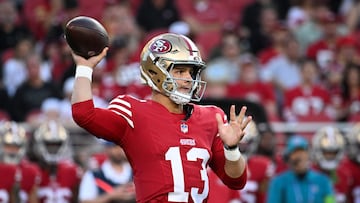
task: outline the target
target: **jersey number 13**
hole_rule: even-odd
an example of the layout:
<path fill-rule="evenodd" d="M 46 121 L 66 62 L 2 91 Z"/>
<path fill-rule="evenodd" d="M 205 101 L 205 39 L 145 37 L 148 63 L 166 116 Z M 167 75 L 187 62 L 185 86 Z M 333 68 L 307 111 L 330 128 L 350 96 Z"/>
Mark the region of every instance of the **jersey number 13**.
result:
<path fill-rule="evenodd" d="M 180 147 L 170 147 L 165 155 L 166 160 L 170 161 L 171 164 L 174 187 L 173 192 L 168 192 L 168 201 L 173 202 L 188 202 L 189 192 L 185 192 L 184 174 L 180 152 Z M 195 203 L 199 203 L 203 202 L 203 200 L 207 198 L 209 190 L 209 182 L 207 173 L 206 168 L 207 163 L 210 157 L 209 153 L 206 149 L 193 147 L 186 154 L 187 161 L 197 161 L 197 159 L 202 159 L 202 165 L 201 163 L 202 168 L 200 171 L 201 179 L 204 183 L 203 191 L 199 195 L 199 188 L 193 187 L 191 188 L 190 195 L 194 202 Z"/>

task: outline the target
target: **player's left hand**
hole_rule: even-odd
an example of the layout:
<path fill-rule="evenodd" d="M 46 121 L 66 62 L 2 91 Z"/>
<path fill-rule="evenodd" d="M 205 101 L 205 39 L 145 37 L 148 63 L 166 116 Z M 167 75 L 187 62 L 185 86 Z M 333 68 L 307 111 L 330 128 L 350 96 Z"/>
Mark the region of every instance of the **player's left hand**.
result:
<path fill-rule="evenodd" d="M 230 118 L 229 123 L 224 123 L 223 120 L 222 116 L 220 114 L 216 114 L 216 118 L 218 125 L 218 129 L 219 135 L 223 142 L 225 144 L 229 146 L 234 146 L 238 145 L 238 144 L 244 135 L 245 134 L 244 130 L 248 124 L 252 119 L 251 115 L 246 117 L 245 114 L 247 109 L 246 107 L 242 107 L 240 112 L 238 116 L 236 116 L 235 109 L 235 105 L 230 106 Z"/>

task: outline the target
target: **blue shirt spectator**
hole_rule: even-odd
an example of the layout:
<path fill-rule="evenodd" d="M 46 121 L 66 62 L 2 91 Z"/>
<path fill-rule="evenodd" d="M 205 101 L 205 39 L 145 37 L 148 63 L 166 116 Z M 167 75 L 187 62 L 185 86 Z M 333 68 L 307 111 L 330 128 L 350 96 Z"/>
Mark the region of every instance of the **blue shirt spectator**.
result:
<path fill-rule="evenodd" d="M 284 158 L 289 166 L 288 170 L 276 176 L 271 180 L 267 196 L 267 203 L 335 203 L 335 198 L 334 193 L 330 179 L 326 176 L 317 172 L 310 168 L 310 159 L 308 150 L 309 146 L 307 141 L 303 136 L 295 135 L 289 139 L 284 152 Z"/>

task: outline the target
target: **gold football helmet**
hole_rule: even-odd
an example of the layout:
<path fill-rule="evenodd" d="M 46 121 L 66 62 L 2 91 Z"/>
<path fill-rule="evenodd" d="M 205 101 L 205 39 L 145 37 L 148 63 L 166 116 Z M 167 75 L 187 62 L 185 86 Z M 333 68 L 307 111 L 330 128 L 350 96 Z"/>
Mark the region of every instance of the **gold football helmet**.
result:
<path fill-rule="evenodd" d="M 348 143 L 348 148 L 347 153 L 350 159 L 351 159 L 357 162 L 358 163 L 360 163 L 360 123 L 355 125 L 354 125 L 346 135 Z"/>
<path fill-rule="evenodd" d="M 205 67 L 205 64 L 196 45 L 187 37 L 182 35 L 169 33 L 165 33 L 151 39 L 144 47 L 141 53 L 140 64 L 141 76 L 143 81 L 149 85 L 152 89 L 170 97 L 169 98 L 177 104 L 185 104 L 191 101 L 200 101 L 201 98 L 205 90 L 206 82 L 201 80 L 200 74 Z M 176 80 L 185 80 L 180 78 L 174 78 L 170 73 L 172 69 L 177 65 L 189 65 L 193 67 L 192 80 L 186 80 L 192 83 L 192 87 L 188 94 L 179 92 L 177 89 L 177 85 Z"/>
<path fill-rule="evenodd" d="M 339 163 L 344 156 L 345 148 L 345 140 L 339 129 L 331 126 L 326 126 L 319 129 L 315 134 L 312 141 L 312 145 L 313 153 L 315 161 L 319 164 L 320 168 L 327 170 L 332 170 L 338 167 Z"/>
<path fill-rule="evenodd" d="M 67 131 L 59 122 L 54 121 L 50 121 L 41 125 L 36 129 L 34 133 L 35 153 L 37 157 L 47 163 L 52 164 L 56 163 L 59 161 L 71 158 L 72 150 L 70 142 L 70 138 Z"/>
<path fill-rule="evenodd" d="M 19 125 L 15 122 L 4 122 L 0 124 L 0 151 L 1 159 L 4 163 L 11 164 L 19 164 L 23 157 L 24 157 L 26 150 L 26 144 L 27 140 L 26 131 L 23 127 Z"/>

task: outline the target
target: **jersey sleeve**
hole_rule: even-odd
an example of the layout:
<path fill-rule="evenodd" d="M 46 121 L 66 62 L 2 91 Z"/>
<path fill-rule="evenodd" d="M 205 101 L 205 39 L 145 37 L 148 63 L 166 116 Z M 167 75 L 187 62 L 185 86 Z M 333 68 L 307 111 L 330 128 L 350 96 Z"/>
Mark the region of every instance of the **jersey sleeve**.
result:
<path fill-rule="evenodd" d="M 224 167 L 225 165 L 225 159 L 223 143 L 220 137 L 217 135 L 214 140 L 213 142 L 212 149 L 213 156 L 211 161 L 209 165 L 216 174 L 222 181 L 225 185 L 226 185 L 231 189 L 237 190 L 241 189 L 245 186 L 247 178 L 247 168 L 246 166 L 243 173 L 240 177 L 236 178 L 232 178 L 226 174 Z M 215 113 L 219 113 L 223 116 L 225 124 L 227 122 L 227 118 L 225 114 L 221 109 L 217 108 L 217 112 Z"/>
<path fill-rule="evenodd" d="M 79 102 L 72 105 L 72 115 L 74 120 L 78 125 L 97 137 L 113 142 L 120 144 L 124 134 L 126 130 L 130 127 L 129 122 L 123 117 L 118 115 L 122 112 L 119 109 L 120 113 L 118 113 L 110 108 L 111 106 L 116 104 L 116 102 L 111 102 L 108 109 L 95 108 L 92 100 L 86 100 L 88 101 Z"/>

